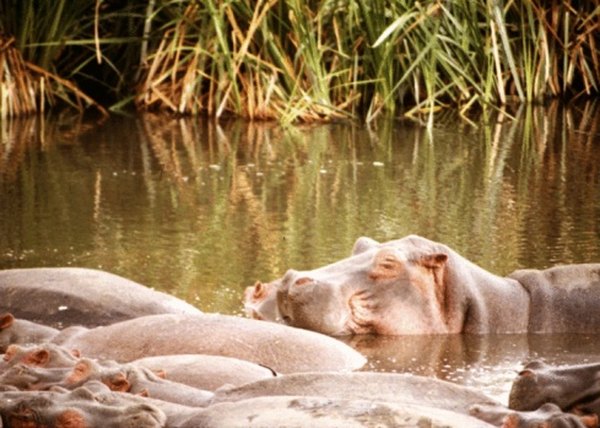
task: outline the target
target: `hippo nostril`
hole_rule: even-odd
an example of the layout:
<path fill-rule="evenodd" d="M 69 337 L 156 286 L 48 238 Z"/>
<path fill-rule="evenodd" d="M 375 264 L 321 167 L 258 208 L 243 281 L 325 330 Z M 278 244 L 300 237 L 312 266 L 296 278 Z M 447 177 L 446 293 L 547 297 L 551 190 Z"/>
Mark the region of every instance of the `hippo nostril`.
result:
<path fill-rule="evenodd" d="M 314 283 L 314 280 L 311 278 L 307 277 L 303 277 L 296 280 L 295 285 L 297 286 L 301 286 L 306 285 L 312 283 Z"/>

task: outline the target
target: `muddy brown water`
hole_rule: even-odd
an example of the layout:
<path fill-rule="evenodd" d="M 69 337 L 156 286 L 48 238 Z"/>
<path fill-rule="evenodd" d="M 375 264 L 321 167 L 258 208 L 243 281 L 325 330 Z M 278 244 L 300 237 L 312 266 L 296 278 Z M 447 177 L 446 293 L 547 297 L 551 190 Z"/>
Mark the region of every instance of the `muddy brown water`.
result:
<path fill-rule="evenodd" d="M 456 118 L 441 117 L 430 132 L 419 124 L 405 121 L 381 121 L 371 126 L 334 124 L 283 129 L 274 124 L 172 118 L 163 114 L 114 117 L 102 122 L 65 115 L 46 118 L 32 118 L 0 122 L 0 267 L 77 266 L 103 269 L 178 296 L 206 311 L 241 315 L 241 291 L 256 280 L 272 280 L 290 268 L 311 269 L 347 256 L 359 235 L 383 241 L 414 233 L 445 243 L 489 271 L 504 275 L 522 267 L 544 268 L 558 264 L 600 261 L 600 109 L 591 103 L 572 106 L 551 105 L 545 108 L 524 108 L 510 112 L 514 119 L 496 114 L 477 119 L 471 124 Z M 481 337 L 359 337 L 343 339 L 369 357 L 369 370 L 412 372 L 473 385 L 504 401 L 511 381 L 524 361 L 536 358 L 559 364 L 600 360 L 600 337 L 578 335 L 506 336 Z"/>

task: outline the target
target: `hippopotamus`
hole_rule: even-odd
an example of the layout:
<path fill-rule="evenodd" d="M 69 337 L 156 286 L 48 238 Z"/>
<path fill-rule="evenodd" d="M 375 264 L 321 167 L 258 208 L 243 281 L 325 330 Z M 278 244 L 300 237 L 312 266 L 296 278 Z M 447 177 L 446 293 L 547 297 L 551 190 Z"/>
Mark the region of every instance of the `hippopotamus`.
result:
<path fill-rule="evenodd" d="M 56 385 L 70 389 L 80 386 L 91 380 L 98 380 L 108 386 L 111 391 L 134 393 L 162 400 L 195 407 L 202 407 L 207 406 L 214 393 L 176 382 L 165 380 L 147 368 L 130 364 L 119 364 L 112 362 L 101 362 L 86 358 L 82 358 L 64 378 Z"/>
<path fill-rule="evenodd" d="M 216 404 L 205 409 L 186 421 L 181 427 L 188 428 L 204 427 L 209 428 L 232 427 L 311 427 L 320 428 L 341 427 L 350 428 L 373 427 L 418 427 L 441 428 L 493 428 L 481 420 L 463 414 L 441 409 L 419 405 L 380 401 L 369 399 L 344 399 L 336 397 L 314 396 L 275 396 L 259 397 L 261 396 L 234 402 L 227 402 Z"/>
<path fill-rule="evenodd" d="M 9 312 L 18 318 L 60 328 L 75 325 L 91 327 L 108 324 L 147 315 L 167 313 L 188 314 L 199 314 L 200 310 L 178 298 L 149 288 L 143 285 L 111 273 L 93 269 L 60 267 L 62 268 L 51 268 L 12 269 L 0 271 L 0 313 Z"/>
<path fill-rule="evenodd" d="M 110 402 L 103 400 L 99 400 L 92 392 L 85 388 L 79 388 L 73 391 L 65 392 L 46 391 L 42 392 L 26 392 L 16 391 L 0 392 L 0 419 L 7 428 L 11 427 L 44 428 L 50 427 L 61 428 L 89 428 L 93 427 L 114 428 L 164 428 L 166 424 L 166 415 L 160 408 L 144 402 L 134 403 L 115 394 Z"/>
<path fill-rule="evenodd" d="M 223 387 L 215 392 L 213 403 L 236 401 L 263 396 L 323 396 L 332 399 L 370 400 L 439 408 L 466 415 L 473 405 L 499 405 L 501 404 L 476 389 L 433 378 L 407 374 L 368 372 L 336 373 L 331 372 L 307 372 L 286 375 L 258 381 L 237 387 Z"/>
<path fill-rule="evenodd" d="M 506 277 L 497 276 L 472 263 L 447 246 L 416 235 L 412 235 L 381 244 L 369 238 L 359 238 L 351 256 L 335 263 L 310 271 L 288 270 L 283 277 L 267 284 L 259 282 L 245 291 L 245 308 L 248 315 L 255 319 L 272 321 L 336 336 L 359 334 L 403 335 L 414 334 L 452 334 L 463 333 L 482 334 L 505 333 L 596 332 L 600 326 L 600 311 L 594 310 L 600 303 L 600 264 L 585 264 L 554 267 L 546 270 L 519 270 Z"/>
<path fill-rule="evenodd" d="M 564 411 L 600 415 L 600 363 L 581 364 L 563 367 L 553 367 L 541 361 L 533 361 L 525 365 L 513 382 L 509 396 L 509 408 L 517 410 L 532 410 L 545 403 L 554 403 Z"/>
<path fill-rule="evenodd" d="M 14 344 L 8 346 L 4 355 L 2 361 L 7 367 L 20 364 L 49 368 L 72 367 L 75 365 L 81 356 L 78 350 L 69 350 L 61 346 L 50 343 L 44 343 L 37 345 L 22 346 Z"/>
<path fill-rule="evenodd" d="M 145 367 L 155 372 L 164 374 L 165 379 L 181 383 L 201 389 L 213 391 L 224 385 L 230 385 L 237 386 L 263 379 L 271 378 L 277 374 L 272 370 L 254 363 L 236 358 L 213 355 L 191 354 L 183 354 L 181 355 L 169 355 L 148 357 L 132 361 L 131 364 Z"/>
<path fill-rule="evenodd" d="M 58 334 L 59 330 L 48 326 L 22 319 L 16 319 L 12 313 L 0 313 L 0 353 L 5 352 L 10 344 L 34 344 L 47 342 Z"/>
<path fill-rule="evenodd" d="M 14 365 L 3 371 L 0 375 L 0 385 L 7 386 L 13 386 L 20 390 L 28 391 L 35 390 L 46 390 L 54 386 L 60 385 L 71 372 L 73 368 L 61 367 L 55 367 L 51 368 L 29 365 L 20 363 Z"/>
<path fill-rule="evenodd" d="M 307 371 L 326 371 L 330 370 L 349 371 L 359 369 L 367 361 L 361 354 L 337 340 L 317 333 L 276 324 L 247 319 L 242 317 L 213 314 L 162 314 L 142 317 L 90 329 L 75 326 L 59 331 L 45 340 L 70 349 L 78 349 L 84 356 L 100 359 L 128 362 L 145 357 L 164 355 L 189 354 L 217 355 L 238 358 L 262 365 L 280 373 Z M 12 344 L 5 339 L 17 335 L 11 330 L 20 323 L 14 322 L 12 326 L 0 331 L 0 343 Z"/>
<path fill-rule="evenodd" d="M 536 410 L 528 411 L 518 411 L 509 409 L 503 406 L 488 406 L 476 405 L 471 408 L 471 415 L 487 422 L 494 426 L 505 428 L 598 428 L 598 415 L 579 415 L 563 412 L 560 407 L 552 403 L 545 403 Z"/>

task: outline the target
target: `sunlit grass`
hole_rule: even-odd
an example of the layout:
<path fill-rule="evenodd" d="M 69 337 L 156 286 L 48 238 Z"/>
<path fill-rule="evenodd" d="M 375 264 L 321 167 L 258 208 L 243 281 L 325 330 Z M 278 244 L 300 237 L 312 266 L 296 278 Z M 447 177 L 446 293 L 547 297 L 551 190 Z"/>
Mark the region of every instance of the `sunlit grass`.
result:
<path fill-rule="evenodd" d="M 179 114 L 204 114 L 217 117 L 233 116 L 290 123 L 363 118 L 368 122 L 382 115 L 400 115 L 431 123 L 435 114 L 453 108 L 467 119 L 472 110 L 495 108 L 515 102 L 540 103 L 554 97 L 575 97 L 599 94 L 600 67 L 598 52 L 600 17 L 600 0 L 586 2 L 525 0 L 507 2 L 476 0 L 430 1 L 390 0 L 386 1 L 330 0 L 311 2 L 304 0 L 153 0 L 141 5 L 107 4 L 93 0 L 62 1 L 0 0 L 1 31 L 15 37 L 15 45 L 26 61 L 62 79 L 77 83 L 93 98 L 105 90 L 115 101 L 114 109 L 121 108 L 133 100 L 138 108 L 167 110 Z"/>

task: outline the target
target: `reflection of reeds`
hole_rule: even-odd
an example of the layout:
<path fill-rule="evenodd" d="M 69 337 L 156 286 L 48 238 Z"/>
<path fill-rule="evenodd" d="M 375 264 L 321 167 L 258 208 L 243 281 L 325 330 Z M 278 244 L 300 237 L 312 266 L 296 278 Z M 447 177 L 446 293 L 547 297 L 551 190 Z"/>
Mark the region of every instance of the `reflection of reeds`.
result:
<path fill-rule="evenodd" d="M 94 105 L 101 113 L 106 114 L 105 109 L 99 105 L 91 98 L 79 90 L 75 84 L 35 65 L 24 60 L 19 50 L 15 48 L 13 38 L 8 39 L 0 36 L 0 117 L 5 118 L 25 115 L 36 112 L 44 113 L 45 103 L 53 104 L 56 97 L 60 98 L 80 110 L 89 105 Z"/>
<path fill-rule="evenodd" d="M 81 143 L 81 138 L 84 134 L 97 126 L 99 122 L 84 121 L 81 115 L 70 112 L 64 112 L 64 114 L 52 117 L 52 121 L 41 115 L 34 117 L 30 116 L 19 118 L 6 118 L 0 121 L 0 182 L 11 182 L 16 179 L 18 171 L 22 166 L 28 150 L 46 149 L 48 145 L 66 144 L 75 145 Z"/>

